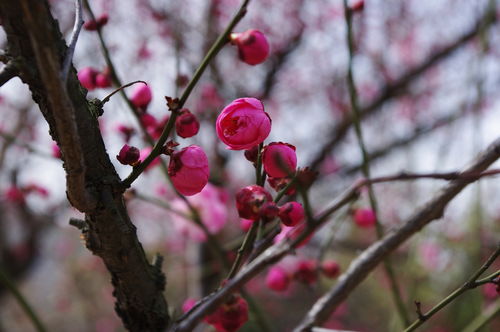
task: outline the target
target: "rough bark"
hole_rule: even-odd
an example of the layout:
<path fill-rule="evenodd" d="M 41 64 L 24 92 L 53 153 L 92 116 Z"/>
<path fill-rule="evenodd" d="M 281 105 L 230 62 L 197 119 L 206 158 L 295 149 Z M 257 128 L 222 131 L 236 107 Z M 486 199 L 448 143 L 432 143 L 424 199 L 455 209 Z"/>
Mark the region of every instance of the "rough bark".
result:
<path fill-rule="evenodd" d="M 73 206 L 85 214 L 86 227 L 84 231 L 87 247 L 96 255 L 101 257 L 110 273 L 116 299 L 115 309 L 126 327 L 132 331 L 160 331 L 165 329 L 169 320 L 166 301 L 163 296 L 165 277 L 159 269 L 148 262 L 144 251 L 136 235 L 136 229 L 129 217 L 123 200 L 120 180 L 106 152 L 97 121 L 92 112 L 92 105 L 86 100 L 86 90 L 81 87 L 78 81 L 75 70 L 71 67 L 66 84 L 61 78 L 62 65 L 67 48 L 56 21 L 52 16 L 47 2 L 38 0 L 1 0 L 0 5 L 0 15 L 8 40 L 8 55 L 16 65 L 20 77 L 24 83 L 28 84 L 33 98 L 38 105 L 50 128 L 50 133 L 61 149 L 66 174 L 68 199 Z"/>

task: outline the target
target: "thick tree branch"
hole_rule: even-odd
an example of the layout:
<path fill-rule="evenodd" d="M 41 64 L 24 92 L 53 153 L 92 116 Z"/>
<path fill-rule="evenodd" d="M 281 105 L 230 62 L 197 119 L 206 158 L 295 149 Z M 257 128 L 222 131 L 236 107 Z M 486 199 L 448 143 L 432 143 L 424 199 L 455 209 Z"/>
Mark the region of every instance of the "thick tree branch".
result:
<path fill-rule="evenodd" d="M 442 217 L 445 208 L 449 202 L 469 184 L 475 181 L 473 178 L 462 178 L 452 181 L 449 185 L 442 189 L 439 194 L 411 216 L 400 228 L 388 234 L 382 239 L 378 241 L 368 248 L 352 262 L 346 272 L 340 276 L 336 285 L 316 302 L 295 331 L 310 331 L 314 326 L 319 325 L 324 322 L 333 311 L 369 274 L 380 262 L 405 241 L 432 221 Z M 467 174 L 479 173 L 485 170 L 500 157 L 500 139 L 497 139 L 474 163 L 463 172 Z"/>
<path fill-rule="evenodd" d="M 111 274 L 116 300 L 115 309 L 128 329 L 134 331 L 162 331 L 168 323 L 167 303 L 163 297 L 165 282 L 163 274 L 148 262 L 143 249 L 136 235 L 136 229 L 130 220 L 125 207 L 119 186 L 120 180 L 106 152 L 97 121 L 90 110 L 90 106 L 85 97 L 85 91 L 80 85 L 73 67 L 69 71 L 66 85 L 61 78 L 62 66 L 67 49 L 56 21 L 52 17 L 46 1 L 23 0 L 6 0 L 0 2 L 0 16 L 8 38 L 9 52 L 13 58 L 19 59 L 20 77 L 29 87 L 45 118 L 49 125 L 51 134 L 61 148 L 67 178 L 67 196 L 72 205 L 86 214 L 85 218 L 88 228 L 85 233 L 87 247 L 95 254 L 101 257 Z"/>
<path fill-rule="evenodd" d="M 269 248 L 245 266 L 230 280 L 222 288 L 205 298 L 189 312 L 180 318 L 171 331 L 190 331 L 208 314 L 217 308 L 225 299 L 266 268 L 279 261 L 288 254 L 292 253 L 297 245 L 329 219 L 332 214 L 356 198 L 359 194 L 360 189 L 368 183 L 378 183 L 405 179 L 432 178 L 449 180 L 454 179 L 452 183 L 443 189 L 442 193 L 414 214 L 405 225 L 397 231 L 390 233 L 370 247 L 354 261 L 348 271 L 341 276 L 338 284 L 343 284 L 340 289 L 342 300 L 365 278 L 367 274 L 379 264 L 390 252 L 394 250 L 408 238 L 434 219 L 440 216 L 448 202 L 455 196 L 467 185 L 482 177 L 499 174 L 499 170 L 494 170 L 483 172 L 487 167 L 500 157 L 500 138 L 487 149 L 487 150 L 473 165 L 462 172 L 419 174 L 409 174 L 404 173 L 396 175 L 362 180 L 355 184 L 341 196 L 337 198 L 335 202 L 316 217 L 299 237 L 292 241 L 283 241 Z M 315 315 L 311 325 L 306 328 L 314 326 L 320 321 Z M 329 310 L 325 315 L 323 319 L 328 316 Z M 318 310 L 316 305 L 313 309 Z"/>
<path fill-rule="evenodd" d="M 361 119 L 374 114 L 379 111 L 381 106 L 388 100 L 404 92 L 408 85 L 414 81 L 430 68 L 446 58 L 458 49 L 473 39 L 480 33 L 496 22 L 496 15 L 494 10 L 488 9 L 479 20 L 476 25 L 463 35 L 437 52 L 433 54 L 419 65 L 409 70 L 398 79 L 388 84 L 374 101 L 359 110 Z M 336 124 L 331 130 L 332 135 L 330 137 L 310 163 L 311 169 L 317 169 L 330 152 L 341 142 L 353 124 L 352 118 L 346 116 L 342 121 Z"/>

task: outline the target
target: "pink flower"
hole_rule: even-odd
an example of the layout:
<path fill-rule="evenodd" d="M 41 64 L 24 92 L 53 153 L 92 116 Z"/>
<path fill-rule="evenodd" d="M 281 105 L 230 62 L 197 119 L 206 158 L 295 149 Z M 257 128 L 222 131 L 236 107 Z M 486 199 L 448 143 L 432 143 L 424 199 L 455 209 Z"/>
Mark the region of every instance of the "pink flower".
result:
<path fill-rule="evenodd" d="M 132 95 L 130 99 L 133 105 L 137 107 L 137 108 L 144 109 L 148 106 L 152 99 L 152 94 L 151 90 L 148 85 L 144 84 L 138 84 L 140 85 L 136 85 L 135 89 L 133 90 Z"/>
<path fill-rule="evenodd" d="M 99 73 L 96 75 L 95 82 L 96 87 L 103 88 L 107 88 L 111 86 L 111 80 L 109 76 L 103 73 Z"/>
<path fill-rule="evenodd" d="M 140 156 L 140 152 L 136 147 L 130 146 L 126 143 L 121 149 L 119 153 L 116 157 L 119 162 L 124 165 L 135 165 L 139 160 Z"/>
<path fill-rule="evenodd" d="M 303 221 L 305 216 L 303 207 L 300 203 L 296 202 L 288 202 L 279 208 L 279 215 L 278 215 L 284 225 L 292 227 L 298 224 Z"/>
<path fill-rule="evenodd" d="M 156 118 L 152 115 L 148 113 L 145 113 L 140 116 L 140 120 L 142 124 L 146 129 L 146 130 L 155 129 L 156 125 L 157 127 L 157 122 Z"/>
<path fill-rule="evenodd" d="M 248 319 L 248 305 L 246 301 L 238 295 L 232 295 L 230 299 L 224 303 L 219 306 L 215 312 L 210 315 L 206 317 L 205 321 L 209 324 L 213 326 L 218 332 L 236 332 Z"/>
<path fill-rule="evenodd" d="M 208 110 L 212 111 L 213 110 L 218 109 L 223 106 L 223 99 L 219 94 L 215 86 L 211 84 L 206 84 L 201 87 L 201 92 L 195 108 L 197 113 L 201 113 Z"/>
<path fill-rule="evenodd" d="M 107 24 L 109 18 L 107 14 L 102 14 L 102 15 L 94 20 L 90 20 L 86 22 L 85 23 L 83 26 L 84 29 L 88 31 L 93 31 L 97 30 L 101 28 L 105 25 Z"/>
<path fill-rule="evenodd" d="M 200 125 L 195 115 L 192 114 L 189 110 L 184 108 L 181 111 L 179 115 L 176 119 L 175 123 L 177 135 L 183 138 L 187 138 L 197 135 Z"/>
<path fill-rule="evenodd" d="M 338 275 L 340 271 L 340 267 L 338 263 L 336 261 L 332 260 L 325 260 L 321 265 L 321 270 L 326 277 L 331 278 L 336 278 Z"/>
<path fill-rule="evenodd" d="M 363 10 L 364 8 L 364 0 L 355 0 L 351 3 L 350 7 L 353 12 L 358 12 Z"/>
<path fill-rule="evenodd" d="M 283 240 L 287 239 L 291 241 L 293 241 L 299 237 L 304 231 L 306 228 L 306 224 L 307 223 L 303 222 L 293 227 L 283 226 L 282 225 L 281 231 L 274 239 L 274 243 L 278 243 Z M 308 243 L 312 237 L 313 237 L 314 233 L 312 233 L 309 235 L 299 243 L 297 244 L 296 248 L 302 247 Z"/>
<path fill-rule="evenodd" d="M 95 89 L 96 87 L 96 77 L 98 73 L 94 68 L 89 67 L 85 67 L 79 71 L 77 75 L 80 82 L 83 87 L 90 91 Z"/>
<path fill-rule="evenodd" d="M 125 141 L 128 142 L 135 133 L 135 129 L 132 127 L 124 125 L 118 125 L 117 129 L 116 130 L 122 135 L 123 135 Z"/>
<path fill-rule="evenodd" d="M 239 190 L 236 194 L 236 206 L 240 217 L 245 219 L 254 220 L 254 221 L 259 220 L 261 214 L 260 210 L 264 203 L 272 201 L 272 197 L 263 187 L 256 185 L 251 185 Z"/>
<path fill-rule="evenodd" d="M 262 102 L 254 98 L 241 98 L 235 100 L 230 104 L 224 108 L 217 118 L 216 125 L 216 131 L 219 138 L 227 145 L 229 149 L 236 150 L 244 150 L 249 149 L 263 142 L 269 134 L 271 129 L 271 120 L 269 116 L 264 110 Z"/>
<path fill-rule="evenodd" d="M 240 219 L 240 228 L 245 232 L 247 232 L 250 228 L 254 221 L 253 220 L 245 219 L 241 218 L 243 219 Z"/>
<path fill-rule="evenodd" d="M 246 63 L 252 65 L 260 64 L 266 60 L 269 54 L 269 45 L 265 36 L 263 33 L 257 30 L 247 30 L 246 32 L 240 33 L 232 33 L 230 37 L 232 43 L 238 47 L 239 55 L 240 59 Z"/>
<path fill-rule="evenodd" d="M 376 221 L 376 217 L 374 211 L 371 209 L 366 208 L 364 209 L 356 209 L 353 214 L 353 218 L 355 223 L 360 227 L 365 228 L 373 227 L 375 225 Z"/>
<path fill-rule="evenodd" d="M 288 287 L 289 286 L 290 278 L 286 272 L 285 270 L 280 267 L 276 266 L 273 266 L 269 271 L 266 277 L 266 286 L 273 290 L 279 292 L 285 291 Z"/>
<path fill-rule="evenodd" d="M 293 276 L 297 281 L 310 285 L 316 282 L 317 278 L 316 262 L 311 260 L 304 260 L 297 263 L 296 269 Z"/>
<path fill-rule="evenodd" d="M 296 150 L 295 146 L 286 143 L 278 142 L 273 142 L 266 146 L 263 151 L 263 165 L 266 172 L 270 177 L 280 178 L 288 176 L 294 172 L 296 168 L 297 164 L 297 159 L 295 151 Z"/>
<path fill-rule="evenodd" d="M 208 183 L 201 192 L 188 198 L 189 203 L 197 210 L 202 222 L 206 227 L 210 234 L 216 234 L 225 226 L 227 219 L 227 206 L 222 196 L 224 190 Z M 200 227 L 187 218 L 181 215 L 172 213 L 171 217 L 175 227 L 182 235 L 185 235 L 197 241 L 201 242 L 206 240 L 206 235 Z M 183 200 L 177 199 L 172 202 L 172 208 L 189 216 L 191 212 L 186 204 Z"/>
<path fill-rule="evenodd" d="M 279 213 L 279 209 L 277 205 L 273 201 L 270 201 L 263 203 L 259 210 L 259 213 L 262 219 L 267 222 L 267 221 L 271 221 L 276 217 L 277 217 Z"/>
<path fill-rule="evenodd" d="M 209 172 L 208 159 L 205 153 L 201 147 L 195 145 L 191 145 L 182 149 L 181 151 L 174 152 L 171 157 L 168 169 L 168 173 L 172 180 L 173 184 L 178 191 L 184 195 L 189 196 L 199 193 L 205 186 L 208 182 Z"/>
<path fill-rule="evenodd" d="M 185 313 L 192 309 L 195 305 L 197 301 L 196 300 L 192 298 L 189 298 L 185 300 L 182 306 L 182 311 Z"/>
<path fill-rule="evenodd" d="M 52 155 L 55 159 L 56 158 L 60 159 L 62 156 L 60 149 L 56 143 L 53 143 L 52 146 Z"/>

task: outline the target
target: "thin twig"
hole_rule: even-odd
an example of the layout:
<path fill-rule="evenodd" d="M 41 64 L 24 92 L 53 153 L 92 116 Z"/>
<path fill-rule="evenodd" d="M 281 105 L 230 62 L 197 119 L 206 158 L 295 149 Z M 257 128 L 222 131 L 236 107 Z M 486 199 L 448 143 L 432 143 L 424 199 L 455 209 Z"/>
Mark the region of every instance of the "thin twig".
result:
<path fill-rule="evenodd" d="M 476 287 L 480 285 L 475 282 L 493 263 L 497 259 L 500 254 L 500 242 L 495 251 L 487 260 L 464 284 L 449 295 L 425 314 L 420 311 L 418 319 L 405 329 L 404 332 L 409 332 L 414 330 L 421 325 L 435 314 L 457 298 L 463 293 Z"/>
<path fill-rule="evenodd" d="M 401 227 L 389 233 L 382 239 L 376 242 L 368 248 L 355 259 L 351 263 L 349 267 L 338 279 L 337 283 L 313 305 L 303 320 L 295 330 L 296 332 L 307 331 L 325 321 L 329 315 L 377 266 L 387 256 L 412 236 L 432 221 L 443 216 L 444 210 L 450 201 L 461 192 L 464 188 L 475 180 L 470 178 L 466 179 L 459 178 L 454 180 L 444 188 L 431 200 L 411 216 L 407 220 Z M 497 139 L 477 158 L 473 164 L 461 173 L 470 174 L 479 174 L 485 170 L 500 157 L 500 139 Z"/>
<path fill-rule="evenodd" d="M 361 123 L 361 117 L 353 71 L 354 49 L 354 39 L 352 29 L 352 17 L 353 13 L 348 5 L 347 0 L 343 0 L 345 17 L 348 49 L 349 54 L 348 61 L 348 66 L 347 81 L 350 100 L 352 111 L 352 119 L 359 147 L 362 154 L 362 171 L 364 176 L 369 180 L 371 176 L 370 173 L 370 164 L 369 155 L 364 141 Z M 389 287 L 400 318 L 404 327 L 410 322 L 400 290 L 390 260 L 388 256 L 383 263 L 384 269 L 389 281 Z M 378 217 L 379 213 L 377 199 L 371 183 L 367 184 L 370 205 L 375 215 L 375 227 L 378 239 L 382 238 L 384 234 L 384 229 Z"/>
<path fill-rule="evenodd" d="M 81 0 L 75 0 L 75 20 L 72 34 L 68 48 L 66 54 L 64 61 L 62 70 L 61 75 L 63 82 L 66 82 L 71 65 L 79 34 L 84 23 L 83 19 L 82 10 L 82 5 Z"/>

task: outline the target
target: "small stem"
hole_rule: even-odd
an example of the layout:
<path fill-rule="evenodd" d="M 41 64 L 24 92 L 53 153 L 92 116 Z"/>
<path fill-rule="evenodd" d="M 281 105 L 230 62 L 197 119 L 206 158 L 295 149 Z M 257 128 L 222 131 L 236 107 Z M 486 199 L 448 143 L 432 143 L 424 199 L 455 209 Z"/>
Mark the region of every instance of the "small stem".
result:
<path fill-rule="evenodd" d="M 256 180 L 256 184 L 260 186 L 263 186 L 264 182 L 263 180 L 262 169 L 262 155 L 263 143 L 260 143 L 258 147 L 257 158 L 256 164 L 255 167 Z"/>
<path fill-rule="evenodd" d="M 297 179 L 297 175 L 294 175 L 294 176 L 290 181 L 283 189 L 278 192 L 274 199 L 274 203 L 278 203 L 281 199 L 292 186 L 296 183 Z"/>
<path fill-rule="evenodd" d="M 405 329 L 404 332 L 408 332 L 413 331 L 420 326 L 431 317 L 450 303 L 457 298 L 463 293 L 480 285 L 481 284 L 476 282 L 480 275 L 484 273 L 493 263 L 497 259 L 500 254 L 500 245 L 499 243 L 495 251 L 479 269 L 460 287 L 450 294 L 425 314 L 420 315 L 418 319 Z M 487 277 L 488 279 L 495 275 L 500 271 L 497 272 Z M 480 281 L 485 279 L 481 279 Z"/>
<path fill-rule="evenodd" d="M 131 82 L 120 87 L 116 89 L 108 95 L 101 101 L 101 105 L 103 105 L 108 102 L 113 95 L 122 90 L 125 88 L 126 88 L 137 83 L 142 83 L 147 85 L 148 84 L 144 81 L 140 80 L 136 80 L 136 81 Z"/>
<path fill-rule="evenodd" d="M 68 46 L 65 57 L 61 74 L 62 80 L 66 82 L 71 65 L 79 34 L 84 23 L 83 19 L 82 10 L 82 5 L 81 0 L 75 0 L 75 20 L 72 34 L 69 46 Z"/>
<path fill-rule="evenodd" d="M 36 314 L 34 310 L 30 305 L 14 283 L 7 275 L 1 266 L 0 269 L 0 280 L 12 293 L 18 303 L 30 319 L 38 332 L 45 332 L 47 331 L 39 318 Z"/>
<path fill-rule="evenodd" d="M 254 236 L 257 230 L 258 224 L 258 222 L 253 222 L 250 229 L 247 233 L 240 248 L 238 250 L 236 258 L 234 262 L 226 279 L 228 280 L 234 277 L 236 274 L 240 265 L 244 255 L 252 245 Z"/>
<path fill-rule="evenodd" d="M 347 41 L 349 54 L 348 65 L 347 81 L 352 111 L 352 120 L 358 142 L 362 155 L 362 170 L 365 177 L 369 180 L 371 176 L 370 173 L 370 164 L 369 157 L 364 140 L 361 125 L 361 117 L 353 71 L 354 49 L 354 39 L 352 29 L 352 10 L 348 7 L 347 0 L 343 0 L 347 34 Z M 390 260 L 386 258 L 383 263 L 389 282 L 391 293 L 401 320 L 406 326 L 410 321 L 407 313 L 405 307 Z M 384 230 L 378 219 L 378 206 L 375 193 L 371 184 L 367 184 L 370 205 L 375 214 L 376 221 L 375 225 L 378 239 L 382 238 L 384 234 Z"/>

